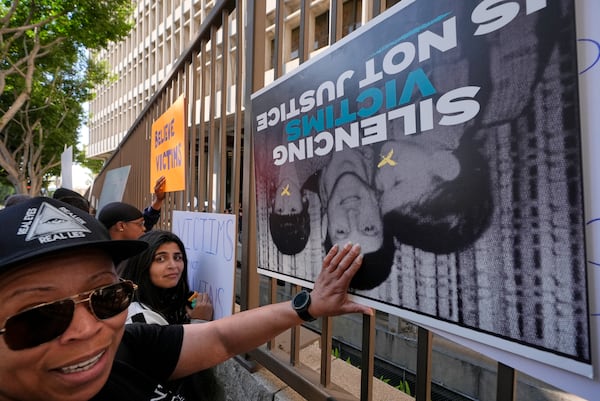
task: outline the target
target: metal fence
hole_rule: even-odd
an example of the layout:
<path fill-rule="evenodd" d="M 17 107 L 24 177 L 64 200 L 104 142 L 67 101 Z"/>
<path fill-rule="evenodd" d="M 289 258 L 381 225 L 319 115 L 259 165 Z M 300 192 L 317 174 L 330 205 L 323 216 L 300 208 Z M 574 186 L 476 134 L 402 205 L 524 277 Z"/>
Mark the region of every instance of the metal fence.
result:
<path fill-rule="evenodd" d="M 181 94 L 186 97 L 187 174 L 186 190 L 168 194 L 163 207 L 159 225 L 164 229 L 170 229 L 171 210 L 219 212 L 226 210 L 243 211 L 241 251 L 237 257 L 240 266 L 239 301 L 242 310 L 257 307 L 259 303 L 259 278 L 256 259 L 256 222 L 252 146 L 252 135 L 243 135 L 251 129 L 251 110 L 250 95 L 265 86 L 265 80 L 282 76 L 291 68 L 308 60 L 313 49 L 333 44 L 366 20 L 370 20 L 397 1 L 375 0 L 352 1 L 332 0 L 325 2 L 274 0 L 275 6 L 267 9 L 267 1 L 224 0 L 216 3 L 203 22 L 195 39 L 179 58 L 159 89 L 139 115 L 123 140 L 96 179 L 92 191 L 93 196 L 98 200 L 108 171 L 127 165 L 132 166 L 122 200 L 142 208 L 150 203 L 150 137 L 152 124 Z M 269 369 L 308 400 L 352 399 L 331 384 L 332 319 L 324 318 L 321 323 L 321 366 L 319 375 L 307 375 L 299 368 L 300 328 L 290 330 L 291 353 L 284 360 L 272 350 L 272 343 L 265 348 L 260 348 L 239 359 L 251 366 L 254 361 Z M 373 396 L 375 317 L 364 316 L 362 323 L 361 374 L 360 400 L 371 400 Z M 432 333 L 419 327 L 418 332 L 416 387 L 414 394 L 419 401 L 431 400 L 431 371 Z M 516 391 L 515 371 L 499 363 L 497 382 L 497 401 L 514 400 Z M 310 7 L 320 6 L 327 10 L 325 17 L 326 29 L 314 25 L 309 18 Z M 292 17 L 298 20 L 296 29 L 286 31 L 284 22 Z M 276 300 L 276 282 L 271 280 L 270 300 Z M 284 35 L 291 35 L 291 40 L 283 41 Z"/>

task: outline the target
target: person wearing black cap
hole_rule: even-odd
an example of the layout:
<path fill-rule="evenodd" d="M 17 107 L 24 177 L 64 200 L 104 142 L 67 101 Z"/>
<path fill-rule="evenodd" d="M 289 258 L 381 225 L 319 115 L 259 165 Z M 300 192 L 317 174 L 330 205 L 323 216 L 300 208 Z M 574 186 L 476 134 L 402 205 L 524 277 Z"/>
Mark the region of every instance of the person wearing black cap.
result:
<path fill-rule="evenodd" d="M 27 200 L 31 198 L 31 196 L 27 194 L 13 194 L 11 195 L 10 195 L 5 198 L 4 205 L 5 207 L 9 207 L 19 203 Z"/>
<path fill-rule="evenodd" d="M 100 222 L 106 227 L 109 232 L 111 238 L 116 240 L 127 239 L 138 239 L 146 230 L 144 216 L 141 211 L 134 206 L 123 202 L 112 202 L 105 205 L 100 211 L 97 217 Z"/>
<path fill-rule="evenodd" d="M 125 325 L 127 314 L 136 286 L 133 282 L 118 279 L 114 264 L 144 250 L 148 244 L 137 240 L 112 241 L 105 228 L 89 214 L 71 205 L 49 198 L 37 197 L 0 211 L 0 226 L 4 228 L 0 241 L 0 399 L 17 401 L 32 400 L 61 401 L 88 400 L 131 400 L 167 399 L 190 400 L 184 393 L 168 389 L 168 382 L 208 368 L 259 346 L 282 332 L 307 320 L 347 313 L 365 313 L 373 316 L 372 308 L 351 302 L 347 295 L 348 284 L 361 265 L 360 246 L 348 244 L 342 248 L 335 246 L 323 260 L 321 271 L 315 282 L 313 292 L 300 292 L 292 302 L 282 302 L 260 307 L 207 323 L 162 326 L 141 324 Z"/>
<path fill-rule="evenodd" d="M 90 204 L 88 200 L 83 196 L 77 192 L 67 188 L 62 187 L 55 190 L 53 198 L 73 205 L 87 212 L 90 212 Z"/>
<path fill-rule="evenodd" d="M 109 231 L 109 233 L 112 239 L 138 239 L 144 232 L 152 230 L 160 218 L 160 211 L 165 198 L 165 192 L 166 180 L 163 175 L 156 180 L 152 203 L 141 212 L 135 206 L 122 202 L 112 202 L 105 205 L 100 211 L 97 217 Z"/>

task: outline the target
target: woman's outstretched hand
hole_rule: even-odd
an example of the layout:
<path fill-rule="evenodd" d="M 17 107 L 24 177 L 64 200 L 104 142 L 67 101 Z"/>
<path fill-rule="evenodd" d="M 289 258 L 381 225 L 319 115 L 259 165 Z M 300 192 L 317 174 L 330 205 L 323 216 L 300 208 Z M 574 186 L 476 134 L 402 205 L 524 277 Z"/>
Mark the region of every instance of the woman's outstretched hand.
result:
<path fill-rule="evenodd" d="M 373 315 L 373 310 L 367 306 L 361 305 L 349 300 L 347 292 L 352 278 L 361 266 L 362 258 L 360 245 L 348 243 L 341 250 L 338 245 L 334 245 L 323 260 L 322 269 L 317 278 L 313 289 L 311 293 L 311 304 L 309 308 L 309 312 L 313 317 L 330 316 L 334 316 L 347 313 L 361 313 Z"/>

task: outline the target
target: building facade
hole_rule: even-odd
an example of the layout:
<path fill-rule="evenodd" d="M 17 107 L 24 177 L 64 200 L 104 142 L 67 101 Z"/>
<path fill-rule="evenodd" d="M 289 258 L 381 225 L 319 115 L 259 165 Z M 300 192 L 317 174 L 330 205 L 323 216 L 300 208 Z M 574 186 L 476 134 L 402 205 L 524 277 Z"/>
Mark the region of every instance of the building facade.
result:
<path fill-rule="evenodd" d="M 111 72 L 112 79 L 104 85 L 97 88 L 96 97 L 90 104 L 88 157 L 106 159 L 117 147 L 143 109 L 168 75 L 180 55 L 186 51 L 203 22 L 213 9 L 216 0 L 171 0 L 158 2 L 149 0 L 139 0 L 135 8 L 133 17 L 134 27 L 125 41 L 111 44 L 107 49 L 96 54 L 96 59 L 106 62 Z M 268 0 L 267 5 L 266 38 L 266 65 L 271 67 L 265 73 L 266 83 L 299 65 L 301 0 L 284 1 L 283 32 L 279 35 L 275 32 L 276 0 Z M 329 18 L 330 1 L 314 0 L 309 5 L 308 22 L 309 51 L 315 54 L 330 44 Z M 348 0 L 342 2 L 341 36 L 347 35 L 369 20 L 374 1 Z M 276 39 L 282 40 L 283 70 L 276 72 Z M 228 79 L 230 92 L 236 86 L 234 79 Z M 383 7 L 389 7 L 400 0 L 388 0 Z M 231 25 L 230 36 L 236 36 L 235 26 Z M 236 52 L 236 48 L 229 48 L 231 54 Z M 214 82 L 222 82 L 217 75 Z M 234 107 L 227 107 L 233 112 Z"/>

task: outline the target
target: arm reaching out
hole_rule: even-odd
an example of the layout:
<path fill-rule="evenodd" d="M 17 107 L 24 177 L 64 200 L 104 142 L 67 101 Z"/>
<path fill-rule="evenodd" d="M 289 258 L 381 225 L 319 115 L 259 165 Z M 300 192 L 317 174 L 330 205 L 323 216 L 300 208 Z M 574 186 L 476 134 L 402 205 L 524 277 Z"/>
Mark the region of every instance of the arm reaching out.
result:
<path fill-rule="evenodd" d="M 303 322 L 292 307 L 291 303 L 287 301 L 241 312 L 225 318 L 199 325 L 185 325 L 183 343 L 180 358 L 172 378 L 178 378 L 220 363 L 238 354 L 252 350 L 284 331 Z M 349 300 L 347 292 L 350 281 L 360 267 L 362 260 L 359 245 L 348 244 L 341 249 L 337 246 L 333 247 L 323 260 L 322 269 L 317 278 L 312 292 L 309 312 L 313 317 L 334 316 L 349 313 L 358 313 L 373 314 L 372 309 Z"/>

